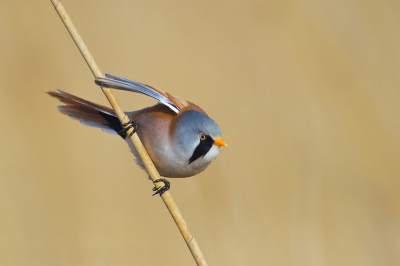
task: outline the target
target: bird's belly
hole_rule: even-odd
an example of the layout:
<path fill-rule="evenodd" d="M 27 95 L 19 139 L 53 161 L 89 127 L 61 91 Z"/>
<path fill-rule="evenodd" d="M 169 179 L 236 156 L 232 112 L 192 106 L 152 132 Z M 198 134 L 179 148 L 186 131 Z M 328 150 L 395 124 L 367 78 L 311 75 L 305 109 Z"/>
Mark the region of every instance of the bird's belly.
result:
<path fill-rule="evenodd" d="M 201 165 L 197 164 L 188 164 L 188 159 L 179 159 L 172 155 L 167 152 L 162 152 L 161 153 L 159 149 L 157 152 L 150 152 L 148 151 L 149 155 L 153 162 L 160 175 L 164 177 L 179 178 L 188 177 L 193 176 L 201 172 L 206 169 L 211 162 L 206 163 Z M 146 170 L 144 165 L 139 156 L 136 150 L 132 145 L 131 140 L 126 140 L 129 146 L 132 153 L 134 154 L 136 163 L 144 170 Z M 144 145 L 147 151 L 148 150 L 150 149 Z"/>
<path fill-rule="evenodd" d="M 137 113 L 130 118 L 138 122 L 137 133 L 148 153 L 154 164 L 161 176 L 168 177 L 186 177 L 194 175 L 205 169 L 206 168 L 200 169 L 198 167 L 188 166 L 188 162 L 189 158 L 181 158 L 179 154 L 174 151 L 169 135 L 169 123 L 168 119 L 148 113 Z M 136 162 L 144 171 L 145 168 L 135 148 L 134 148 L 129 140 L 126 140 L 132 152 L 136 158 Z"/>
<path fill-rule="evenodd" d="M 204 164 L 200 166 L 190 165 L 187 160 L 185 160 L 181 162 L 183 163 L 172 162 L 166 167 L 156 165 L 157 170 L 159 171 L 160 175 L 166 177 L 179 178 L 190 177 L 196 175 L 206 169 L 211 162 Z"/>

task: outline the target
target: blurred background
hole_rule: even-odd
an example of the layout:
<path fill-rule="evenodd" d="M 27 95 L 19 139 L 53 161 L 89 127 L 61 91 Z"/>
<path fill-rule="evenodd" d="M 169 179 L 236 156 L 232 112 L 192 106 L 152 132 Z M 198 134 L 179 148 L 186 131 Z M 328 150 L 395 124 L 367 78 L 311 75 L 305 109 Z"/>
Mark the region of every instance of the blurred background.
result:
<path fill-rule="evenodd" d="M 63 4 L 93 55 L 102 71 L 152 85 L 200 105 L 219 124 L 228 145 L 206 171 L 193 178 L 173 179 L 171 192 L 210 265 L 400 265 L 400 44 L 400 1 L 314 1 L 162 1 L 94 0 L 80 1 L 64 0 Z M 118 137 L 82 125 L 57 111 L 58 102 L 44 91 L 60 89 L 98 103 L 108 105 L 106 98 L 94 83 L 92 75 L 53 7 L 50 1 L 0 1 L 0 148 L 0 265 L 195 265 L 193 259 L 162 201 L 151 195 L 153 185 L 135 163 L 126 143 Z M 153 105 L 156 101 L 141 95 L 117 91 L 116 95 L 125 110 L 130 111 Z"/>

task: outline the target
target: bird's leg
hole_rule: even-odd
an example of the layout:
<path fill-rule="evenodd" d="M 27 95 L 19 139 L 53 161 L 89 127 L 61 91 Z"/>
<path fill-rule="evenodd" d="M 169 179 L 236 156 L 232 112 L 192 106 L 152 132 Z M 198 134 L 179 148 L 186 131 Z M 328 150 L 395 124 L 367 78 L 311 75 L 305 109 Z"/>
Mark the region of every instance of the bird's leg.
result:
<path fill-rule="evenodd" d="M 162 194 L 170 189 L 170 182 L 167 180 L 163 178 L 159 179 L 156 180 L 152 182 L 154 183 L 161 182 L 165 183 L 164 184 L 164 186 L 160 187 L 155 187 L 151 190 L 156 191 L 153 195 L 153 196 L 157 194 L 159 194 L 161 196 Z"/>
<path fill-rule="evenodd" d="M 128 137 L 131 137 L 137 130 L 138 126 L 136 122 L 137 121 L 130 120 L 129 122 L 121 124 L 122 128 L 122 130 L 117 133 L 119 134 L 124 132 L 126 133 L 129 129 L 133 128 L 133 130 L 129 135 Z"/>

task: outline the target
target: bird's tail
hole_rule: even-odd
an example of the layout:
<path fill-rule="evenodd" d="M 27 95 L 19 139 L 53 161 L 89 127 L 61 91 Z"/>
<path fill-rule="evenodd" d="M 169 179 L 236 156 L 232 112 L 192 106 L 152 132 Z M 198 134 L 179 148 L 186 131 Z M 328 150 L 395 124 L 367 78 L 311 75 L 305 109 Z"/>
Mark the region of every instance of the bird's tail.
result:
<path fill-rule="evenodd" d="M 91 102 L 85 100 L 78 97 L 62 91 L 58 90 L 57 92 L 49 91 L 48 94 L 53 97 L 61 101 L 64 105 L 58 106 L 58 110 L 62 113 L 67 115 L 72 118 L 79 120 L 83 124 L 89 126 L 101 128 L 103 131 L 114 134 L 118 134 L 125 139 L 125 132 L 121 132 L 122 128 L 120 122 L 113 109 Z"/>

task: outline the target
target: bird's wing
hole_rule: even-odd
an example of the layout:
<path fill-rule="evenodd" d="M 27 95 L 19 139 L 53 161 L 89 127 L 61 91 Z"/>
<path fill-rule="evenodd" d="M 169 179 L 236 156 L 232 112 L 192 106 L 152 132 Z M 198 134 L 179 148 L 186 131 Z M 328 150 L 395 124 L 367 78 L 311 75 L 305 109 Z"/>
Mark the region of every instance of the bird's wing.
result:
<path fill-rule="evenodd" d="M 123 78 L 112 75 L 106 73 L 104 77 L 96 78 L 95 83 L 100 86 L 108 88 L 113 88 L 123 90 L 131 91 L 144 94 L 153 98 L 157 100 L 163 104 L 167 106 L 172 110 L 177 113 L 184 108 L 187 103 L 178 98 L 174 97 L 171 95 L 159 89 L 143 84 Z"/>

